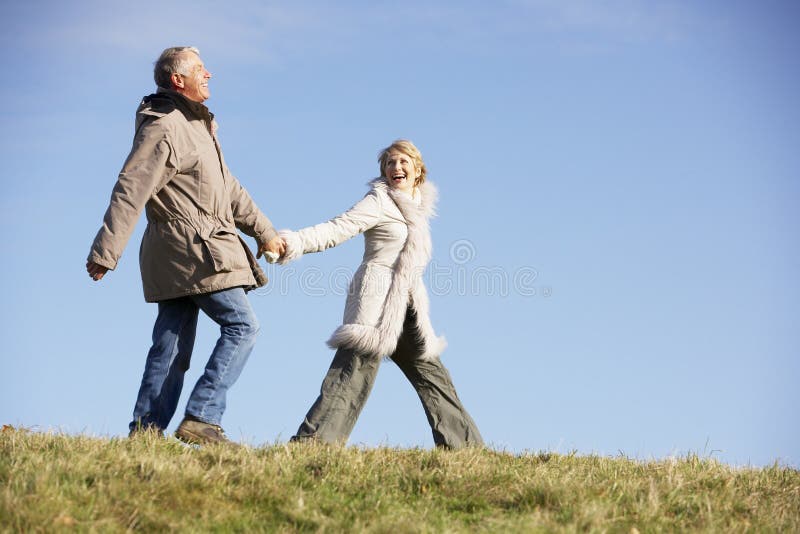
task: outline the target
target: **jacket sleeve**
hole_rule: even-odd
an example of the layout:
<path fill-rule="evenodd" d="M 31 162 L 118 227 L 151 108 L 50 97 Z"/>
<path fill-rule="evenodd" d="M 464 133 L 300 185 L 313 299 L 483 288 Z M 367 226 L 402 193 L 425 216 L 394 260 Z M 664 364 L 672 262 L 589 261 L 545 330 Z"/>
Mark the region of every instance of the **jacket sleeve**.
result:
<path fill-rule="evenodd" d="M 337 245 L 373 227 L 379 222 L 382 212 L 381 201 L 377 194 L 370 192 L 360 201 L 344 213 L 326 222 L 298 230 L 297 234 L 302 244 L 303 253 L 319 252 Z"/>
<path fill-rule="evenodd" d="M 232 184 L 230 192 L 231 206 L 235 224 L 241 231 L 257 240 L 259 247 L 268 242 L 278 234 L 270 220 L 258 207 L 246 190 L 233 175 L 229 174 Z"/>
<path fill-rule="evenodd" d="M 90 250 L 88 260 L 111 269 L 115 269 L 143 209 L 150 198 L 175 176 L 177 166 L 175 156 L 164 129 L 158 122 L 151 122 L 140 127 L 135 137 L 132 149 L 120 173 L 112 192 L 110 202 L 104 216 L 103 223 L 95 238 Z"/>

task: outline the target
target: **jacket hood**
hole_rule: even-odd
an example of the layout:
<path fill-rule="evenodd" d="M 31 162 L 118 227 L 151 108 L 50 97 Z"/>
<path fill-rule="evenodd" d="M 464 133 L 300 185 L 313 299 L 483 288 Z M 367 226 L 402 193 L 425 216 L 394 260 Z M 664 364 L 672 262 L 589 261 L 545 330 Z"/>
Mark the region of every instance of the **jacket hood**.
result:
<path fill-rule="evenodd" d="M 214 120 L 214 115 L 204 104 L 190 100 L 175 91 L 158 88 L 157 92 L 143 97 L 141 102 L 137 110 L 137 119 L 143 115 L 159 117 L 164 116 L 177 110 L 181 112 L 187 120 L 206 120 L 209 124 Z"/>

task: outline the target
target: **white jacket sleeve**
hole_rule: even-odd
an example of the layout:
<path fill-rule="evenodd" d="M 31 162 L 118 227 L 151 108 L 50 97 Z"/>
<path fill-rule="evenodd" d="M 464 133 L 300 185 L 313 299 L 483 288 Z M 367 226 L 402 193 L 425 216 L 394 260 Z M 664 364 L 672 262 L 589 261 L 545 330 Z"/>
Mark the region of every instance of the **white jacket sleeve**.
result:
<path fill-rule="evenodd" d="M 320 252 L 335 246 L 375 226 L 380 220 L 382 211 L 381 200 L 375 192 L 371 192 L 347 211 L 326 222 L 304 228 L 295 232 L 281 231 L 280 235 L 287 241 L 287 261 L 308 253 Z"/>

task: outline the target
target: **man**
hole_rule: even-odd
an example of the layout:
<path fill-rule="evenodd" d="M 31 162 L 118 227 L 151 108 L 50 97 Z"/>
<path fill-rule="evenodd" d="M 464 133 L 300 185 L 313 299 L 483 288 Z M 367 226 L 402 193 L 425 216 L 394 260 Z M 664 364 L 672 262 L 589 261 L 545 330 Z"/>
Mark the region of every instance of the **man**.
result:
<path fill-rule="evenodd" d="M 236 228 L 257 239 L 259 257 L 264 252 L 283 255 L 285 244 L 245 190 L 227 168 L 216 135 L 216 121 L 203 103 L 210 96 L 208 82 L 211 77 L 195 47 L 178 47 L 166 49 L 155 64 L 156 93 L 144 98 L 137 111 L 134 144 L 116 182 L 102 226 L 92 245 L 86 268 L 93 280 L 100 281 L 109 269 L 115 269 L 143 208 L 146 212 L 147 223 L 140 249 L 140 265 L 145 301 L 158 303 L 158 314 L 130 429 L 130 437 L 147 430 L 162 434 L 175 413 L 193 348 L 199 309 L 220 325 L 221 334 L 204 371 L 194 388 L 175 436 L 184 441 L 197 444 L 230 443 L 219 424 L 226 405 L 226 393 L 239 376 L 255 342 L 259 325 L 244 291 L 265 285 L 267 279 Z"/>

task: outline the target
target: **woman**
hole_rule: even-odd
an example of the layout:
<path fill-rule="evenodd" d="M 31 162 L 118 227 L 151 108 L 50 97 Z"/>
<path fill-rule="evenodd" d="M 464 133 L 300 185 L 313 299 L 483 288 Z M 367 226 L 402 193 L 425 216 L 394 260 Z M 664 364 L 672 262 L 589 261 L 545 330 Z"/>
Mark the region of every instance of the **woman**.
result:
<path fill-rule="evenodd" d="M 294 232 L 280 232 L 287 245 L 283 263 L 306 253 L 318 252 L 337 245 L 360 233 L 365 234 L 365 254 L 352 280 L 345 308 L 343 324 L 334 332 L 327 345 L 337 350 L 317 398 L 292 440 L 317 439 L 326 442 L 343 442 L 347 440 L 373 386 L 381 359 L 388 356 L 398 365 L 418 393 L 431 427 L 436 445 L 451 448 L 483 444 L 479 430 L 459 400 L 448 372 L 438 357 L 445 346 L 444 338 L 436 337 L 429 318 L 429 300 L 421 277 L 431 255 L 431 243 L 428 220 L 434 213 L 437 189 L 425 180 L 426 169 L 419 150 L 408 140 L 399 140 L 379 153 L 381 176 L 370 182 L 371 190 L 348 211 L 329 221 Z"/>

